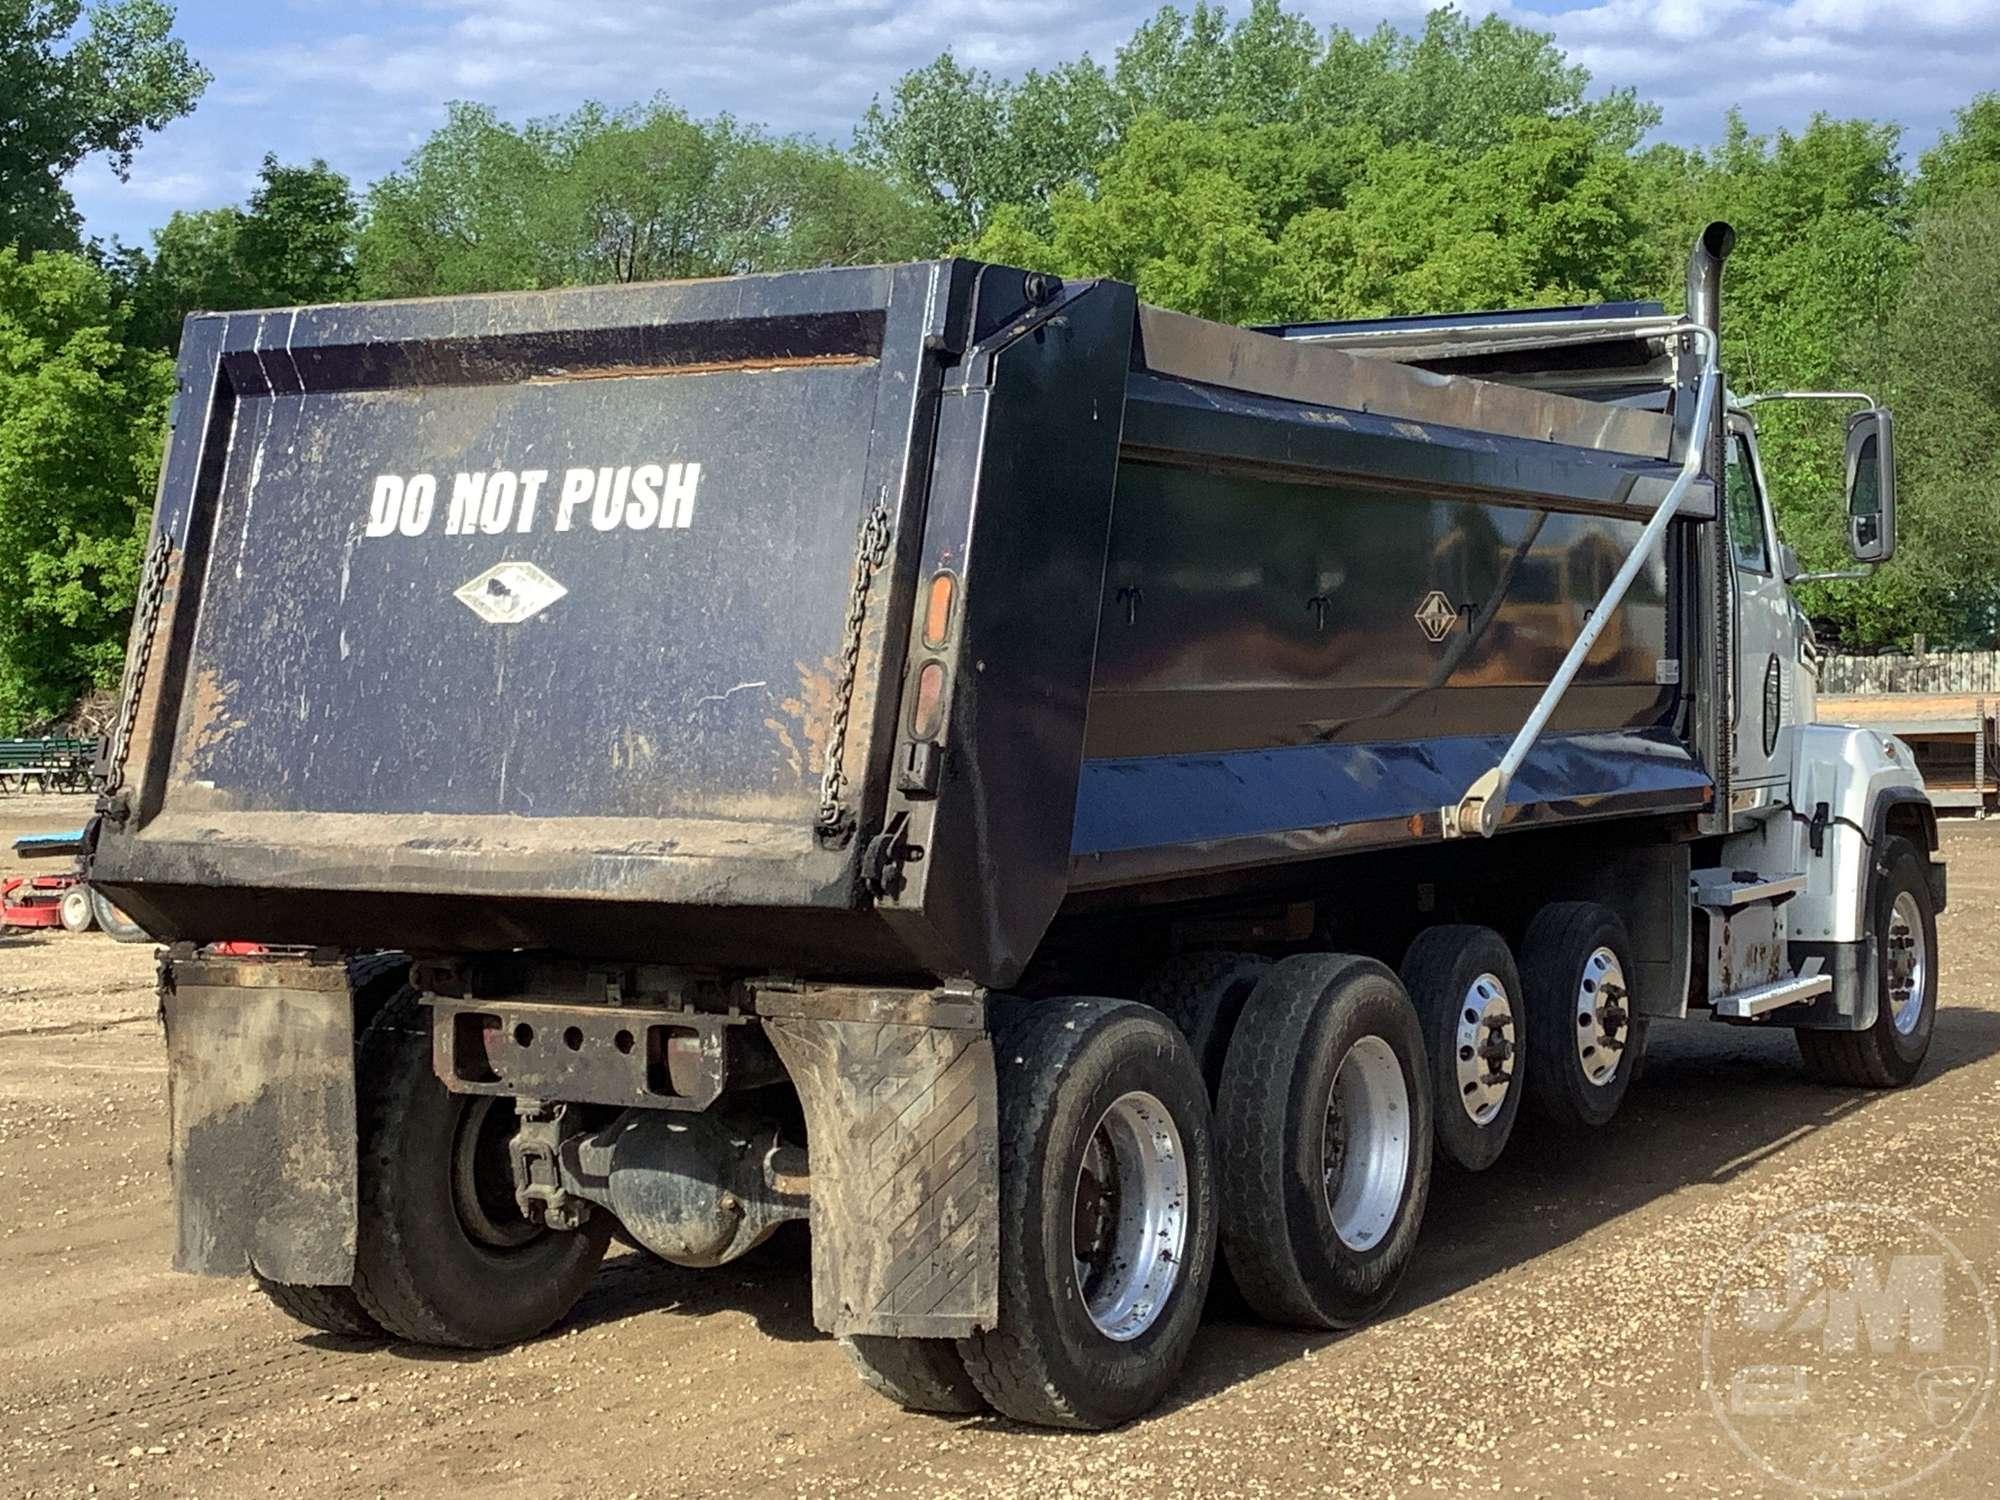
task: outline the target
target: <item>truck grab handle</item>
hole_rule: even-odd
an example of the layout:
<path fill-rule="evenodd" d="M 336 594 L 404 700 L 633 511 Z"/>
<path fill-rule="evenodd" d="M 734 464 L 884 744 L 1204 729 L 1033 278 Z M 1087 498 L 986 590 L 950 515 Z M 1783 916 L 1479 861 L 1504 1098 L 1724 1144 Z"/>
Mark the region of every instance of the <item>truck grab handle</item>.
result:
<path fill-rule="evenodd" d="M 1718 401 L 1720 384 L 1719 341 L 1714 331 L 1702 324 L 1687 321 L 1636 325 L 1629 320 L 1601 320 L 1604 331 L 1670 337 L 1683 335 L 1700 341 L 1702 361 L 1696 408 L 1679 473 L 1500 761 L 1474 781 L 1457 803 L 1440 808 L 1442 832 L 1446 839 L 1470 835 L 1490 838 L 1498 831 L 1510 784 L 1640 570 L 1658 546 L 1685 493 L 1701 470 L 1706 438 Z M 1575 332 L 1592 325 L 1572 325 Z"/>

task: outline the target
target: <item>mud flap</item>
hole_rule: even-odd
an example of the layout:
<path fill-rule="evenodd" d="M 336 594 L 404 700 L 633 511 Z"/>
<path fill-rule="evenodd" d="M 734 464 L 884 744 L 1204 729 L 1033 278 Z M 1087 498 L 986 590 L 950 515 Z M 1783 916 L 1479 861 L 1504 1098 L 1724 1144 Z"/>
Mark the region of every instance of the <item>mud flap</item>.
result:
<path fill-rule="evenodd" d="M 253 1268 L 273 1281 L 317 1286 L 349 1284 L 353 1275 L 357 1213 L 357 1128 L 353 1005 L 347 969 L 340 963 L 204 958 L 171 961 L 162 968 L 161 1005 L 168 1043 L 171 1162 L 176 1222 L 175 1269 L 196 1274 L 239 1276 Z"/>
<path fill-rule="evenodd" d="M 830 1334 L 960 1338 L 997 1323 L 998 1234 L 997 1093 L 992 1045 L 978 1001 L 931 1006 L 924 1025 L 872 1019 L 865 996 L 835 1007 L 801 995 L 798 1009 L 844 1008 L 846 1015 L 772 1015 L 777 996 L 759 996 L 767 1030 L 804 1104 L 809 1138 L 815 1323 Z"/>

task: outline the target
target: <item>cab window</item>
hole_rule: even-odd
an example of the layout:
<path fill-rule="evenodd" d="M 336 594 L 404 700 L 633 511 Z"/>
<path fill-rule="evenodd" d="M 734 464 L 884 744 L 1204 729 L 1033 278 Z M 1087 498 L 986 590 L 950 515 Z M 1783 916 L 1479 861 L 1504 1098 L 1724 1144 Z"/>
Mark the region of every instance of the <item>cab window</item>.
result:
<path fill-rule="evenodd" d="M 1743 434 L 1733 431 L 1729 436 L 1725 489 L 1728 531 L 1737 566 L 1743 570 L 1768 574 L 1770 569 L 1761 498 L 1758 492 L 1747 441 Z"/>

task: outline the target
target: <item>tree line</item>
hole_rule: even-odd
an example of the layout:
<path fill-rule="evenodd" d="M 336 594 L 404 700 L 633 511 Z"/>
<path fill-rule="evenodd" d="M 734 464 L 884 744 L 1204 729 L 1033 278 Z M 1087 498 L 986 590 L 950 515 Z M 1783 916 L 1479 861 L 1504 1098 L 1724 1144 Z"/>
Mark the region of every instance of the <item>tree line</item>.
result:
<path fill-rule="evenodd" d="M 1829 643 L 1991 645 L 2000 620 L 2000 93 L 1970 99 L 1937 145 L 1908 165 L 1894 124 L 1821 115 L 1764 137 L 1730 114 L 1703 149 L 1650 143 L 1660 111 L 1629 88 L 1603 92 L 1541 32 L 1440 8 L 1414 33 L 1318 28 L 1278 0 L 1258 0 L 1237 20 L 1209 0 L 1160 10 L 1103 63 L 1087 56 L 1004 80 L 943 55 L 893 82 L 840 146 L 686 112 L 666 98 L 517 124 L 478 103 L 459 103 L 398 170 L 360 191 L 325 163 L 266 160 L 243 205 L 173 215 L 145 248 L 85 241 L 63 178 L 90 155 L 124 172 L 147 132 L 194 108 L 208 77 L 172 34 L 172 11 L 157 0 L 0 0 L 0 131 L 0 734 L 55 718 L 88 687 L 115 684 L 144 541 L 181 320 L 202 310 L 717 275 L 964 253 L 1058 272 L 1130 280 L 1147 301 L 1230 322 L 1278 321 L 1655 297 L 1678 306 L 1685 249 L 1702 222 L 1728 217 L 1741 235 L 1725 288 L 1725 362 L 1736 390 L 1856 386 L 1886 399 L 1899 413 L 1902 549 L 1871 579 L 1807 586 L 1804 598 Z M 1843 562 L 1837 413 L 1779 406 L 1759 413 L 1780 528 L 1812 569 Z"/>

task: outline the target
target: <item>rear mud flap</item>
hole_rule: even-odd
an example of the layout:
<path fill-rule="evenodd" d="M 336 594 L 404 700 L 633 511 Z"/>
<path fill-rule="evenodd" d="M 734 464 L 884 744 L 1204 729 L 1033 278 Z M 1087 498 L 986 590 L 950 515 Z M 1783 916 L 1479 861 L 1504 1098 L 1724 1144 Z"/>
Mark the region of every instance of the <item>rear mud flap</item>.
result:
<path fill-rule="evenodd" d="M 198 958 L 169 964 L 162 971 L 161 1002 L 168 1043 L 172 1173 L 176 1220 L 175 1269 L 196 1274 L 239 1276 L 254 1268 L 270 1280 L 303 1285 L 345 1285 L 352 1281 L 357 1213 L 356 1096 L 352 997 L 344 965 Z"/>
<path fill-rule="evenodd" d="M 910 1337 L 960 1337 L 997 1322 L 998 1235 L 997 1096 L 992 1046 L 978 1004 L 939 1006 L 939 1020 L 963 1021 L 960 1025 L 897 1024 L 865 1019 L 770 1015 L 772 997 L 763 997 L 767 1031 L 803 1100 L 809 1137 L 815 1323 L 825 1332 Z"/>

